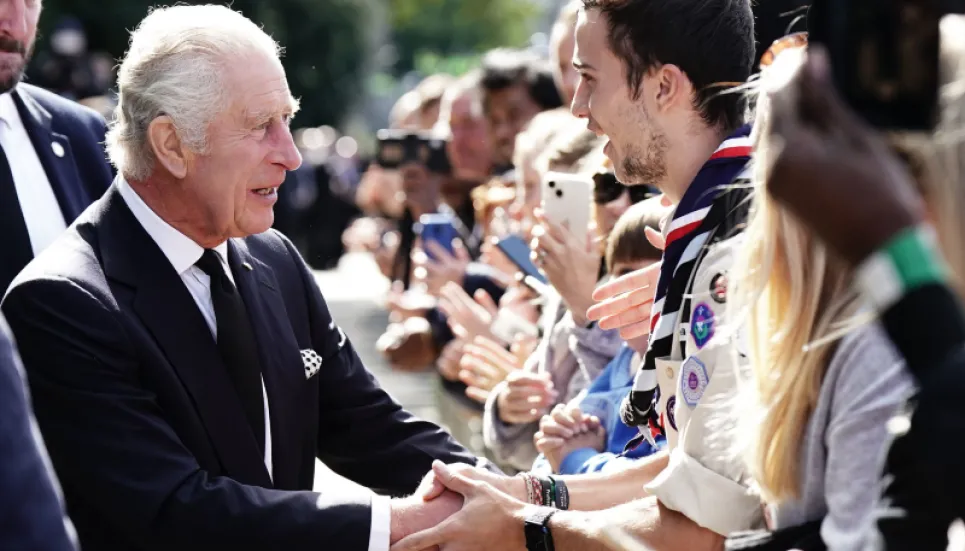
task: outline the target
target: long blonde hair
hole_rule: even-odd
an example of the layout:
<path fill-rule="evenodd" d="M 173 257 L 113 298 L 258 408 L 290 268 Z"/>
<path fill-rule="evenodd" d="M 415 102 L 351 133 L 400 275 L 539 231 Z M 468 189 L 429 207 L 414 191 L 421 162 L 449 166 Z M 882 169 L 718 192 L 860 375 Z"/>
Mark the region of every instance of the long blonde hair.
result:
<path fill-rule="evenodd" d="M 753 200 L 744 239 L 731 273 L 728 297 L 730 316 L 746 334 L 749 366 L 742 375 L 741 414 L 738 418 L 738 447 L 765 500 L 776 502 L 800 496 L 800 446 L 810 417 L 816 405 L 835 339 L 843 326 L 853 324 L 858 305 L 856 293 L 851 289 L 852 273 L 846 264 L 835 258 L 815 236 L 768 196 L 765 187 L 769 174 L 769 156 L 774 154 L 774 144 L 768 143 L 769 114 L 772 98 L 768 89 L 769 83 L 783 82 L 803 65 L 804 50 L 785 52 L 762 74 L 753 137 L 756 149 L 753 164 Z M 793 90 L 782 90 L 782 100 Z"/>

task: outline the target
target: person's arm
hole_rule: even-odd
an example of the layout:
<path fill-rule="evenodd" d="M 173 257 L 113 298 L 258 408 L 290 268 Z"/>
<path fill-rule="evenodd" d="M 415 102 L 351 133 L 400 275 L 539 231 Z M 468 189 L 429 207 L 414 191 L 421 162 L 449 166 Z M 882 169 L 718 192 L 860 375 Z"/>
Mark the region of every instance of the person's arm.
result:
<path fill-rule="evenodd" d="M 362 363 L 348 338 L 335 324 L 319 288 L 304 262 L 288 240 L 283 239 L 305 285 L 313 348 L 322 356 L 322 367 L 317 374 L 319 393 L 319 458 L 337 473 L 378 492 L 398 496 L 412 494 L 435 460 L 451 463 L 476 464 L 479 460 L 436 425 L 416 418 L 407 412 L 384 391 Z"/>
<path fill-rule="evenodd" d="M 656 478 L 668 465 L 668 453 L 662 452 L 637 460 L 631 467 L 615 472 L 585 474 L 565 476 L 560 477 L 567 484 L 570 500 L 569 510 L 582 511 L 594 511 L 606 509 L 637 500 L 648 495 L 644 487 Z"/>
<path fill-rule="evenodd" d="M 621 531 L 641 544 L 651 551 L 675 551 L 685 549 L 689 551 L 715 551 L 723 549 L 724 537 L 697 525 L 680 513 L 667 508 L 654 498 L 650 497 L 605 510 L 592 513 L 564 511 L 553 516 L 549 523 L 555 549 L 559 551 L 613 551 L 607 535 L 608 531 Z"/>
<path fill-rule="evenodd" d="M 109 520 L 119 539 L 141 548 L 203 551 L 218 548 L 254 551 L 273 548 L 314 551 L 334 541 L 345 550 L 366 551 L 370 527 L 370 497 L 364 493 L 330 495 L 304 491 L 282 491 L 246 485 L 224 476 L 214 476 L 203 470 L 169 423 L 156 394 L 143 385 L 140 356 L 110 306 L 110 297 L 98 296 L 72 280 L 29 280 L 10 290 L 2 305 L 19 346 L 33 396 L 36 415 L 52 460 L 70 499 L 78 499 L 91 516 Z"/>
<path fill-rule="evenodd" d="M 15 549 L 25 551 L 76 551 L 76 544 L 71 523 L 66 517 L 60 497 L 56 479 L 46 462 L 46 452 L 33 416 L 17 351 L 10 339 L 5 321 L 0 314 L 0 518 L 4 519 L 4 528 L 0 528 L 0 549 Z"/>

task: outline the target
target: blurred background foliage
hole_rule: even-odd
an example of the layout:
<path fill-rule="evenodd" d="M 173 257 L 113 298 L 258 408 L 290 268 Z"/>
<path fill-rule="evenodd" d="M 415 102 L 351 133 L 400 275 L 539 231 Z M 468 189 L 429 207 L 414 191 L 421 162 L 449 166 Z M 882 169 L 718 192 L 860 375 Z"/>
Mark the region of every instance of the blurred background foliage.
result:
<path fill-rule="evenodd" d="M 388 107 L 403 89 L 421 77 L 436 72 L 460 74 L 466 71 L 486 49 L 498 46 L 526 46 L 543 0 L 231 0 L 231 6 L 260 24 L 286 48 L 283 60 L 294 95 L 305 100 L 297 122 L 298 126 L 345 125 L 356 114 L 368 119 L 383 118 Z M 45 0 L 37 49 L 42 50 L 52 29 L 68 15 L 77 18 L 87 32 L 89 52 L 104 52 L 116 61 L 122 57 L 128 45 L 128 34 L 154 5 L 169 3 L 156 0 Z M 202 0 L 181 3 L 206 3 Z"/>

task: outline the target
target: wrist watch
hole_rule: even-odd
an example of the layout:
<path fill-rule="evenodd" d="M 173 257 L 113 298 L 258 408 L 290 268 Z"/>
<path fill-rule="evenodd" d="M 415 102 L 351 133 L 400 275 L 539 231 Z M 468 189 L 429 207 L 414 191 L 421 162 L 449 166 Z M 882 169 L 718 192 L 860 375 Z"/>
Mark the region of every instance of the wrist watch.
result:
<path fill-rule="evenodd" d="M 524 527 L 525 538 L 527 551 L 554 551 L 554 546 L 552 536 L 548 525 L 550 519 L 558 510 L 551 507 L 535 507 L 526 515 Z"/>

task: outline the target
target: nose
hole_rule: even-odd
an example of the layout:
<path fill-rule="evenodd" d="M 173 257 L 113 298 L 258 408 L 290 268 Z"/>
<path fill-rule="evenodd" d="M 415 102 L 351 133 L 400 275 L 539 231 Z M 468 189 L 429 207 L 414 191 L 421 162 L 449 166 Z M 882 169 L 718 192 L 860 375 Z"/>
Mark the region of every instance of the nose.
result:
<path fill-rule="evenodd" d="M 582 79 L 580 79 L 577 83 L 576 89 L 570 107 L 571 113 L 578 118 L 589 118 L 589 102 Z"/>
<path fill-rule="evenodd" d="M 300 152 L 295 144 L 291 131 L 287 126 L 284 126 L 275 153 L 274 162 L 282 166 L 288 171 L 293 171 L 300 167 L 302 163 L 302 157 Z"/>
<path fill-rule="evenodd" d="M 0 34 L 5 34 L 18 41 L 25 41 L 29 32 L 27 17 L 26 0 L 0 0 Z"/>

